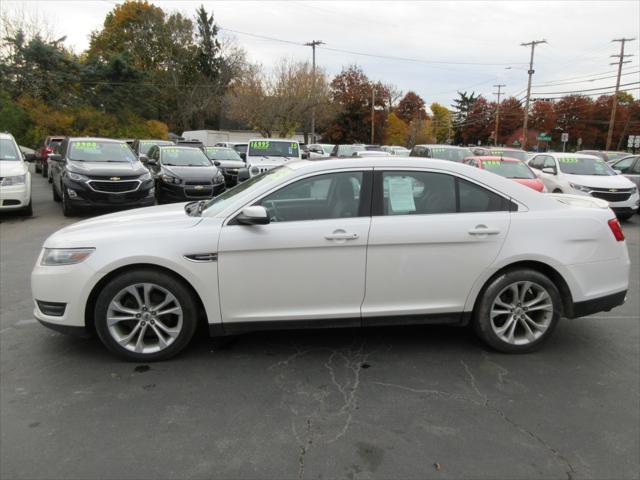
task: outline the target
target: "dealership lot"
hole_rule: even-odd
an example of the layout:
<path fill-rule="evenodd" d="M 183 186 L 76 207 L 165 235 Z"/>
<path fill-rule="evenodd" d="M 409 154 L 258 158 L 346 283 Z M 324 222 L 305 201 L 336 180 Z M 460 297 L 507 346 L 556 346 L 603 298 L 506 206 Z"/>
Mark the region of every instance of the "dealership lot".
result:
<path fill-rule="evenodd" d="M 387 329 L 256 333 L 221 346 L 202 335 L 184 354 L 172 361 L 148 365 L 124 363 L 109 355 L 97 340 L 79 340 L 51 332 L 32 321 L 29 273 L 44 239 L 55 230 L 77 219 L 65 219 L 44 178 L 33 176 L 33 219 L 5 215 L 0 222 L 0 383 L 0 476 L 4 478 L 389 478 L 479 478 L 539 478 L 634 478 L 640 468 L 640 391 L 639 215 L 624 225 L 633 266 L 629 298 L 624 306 L 592 317 L 562 322 L 546 347 L 536 354 L 511 356 L 488 351 L 465 329 L 435 327 Z"/>

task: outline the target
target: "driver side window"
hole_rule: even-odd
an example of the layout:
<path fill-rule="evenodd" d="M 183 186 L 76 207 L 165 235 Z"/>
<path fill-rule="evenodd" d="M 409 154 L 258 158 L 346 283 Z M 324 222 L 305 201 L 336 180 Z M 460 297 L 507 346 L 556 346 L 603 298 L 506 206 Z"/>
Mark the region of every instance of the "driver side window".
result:
<path fill-rule="evenodd" d="M 557 168 L 556 163 L 554 158 L 550 156 L 546 156 L 545 155 L 544 160 L 543 168 Z"/>
<path fill-rule="evenodd" d="M 618 170 L 623 173 L 628 173 L 636 157 L 628 157 L 616 163 L 613 167 L 614 169 Z"/>
<path fill-rule="evenodd" d="M 359 216 L 360 204 L 360 192 L 363 179 L 363 172 L 342 172 L 315 176 L 292 183 L 269 195 L 256 204 L 264 206 L 269 214 L 271 222 L 299 221 L 355 217 Z"/>

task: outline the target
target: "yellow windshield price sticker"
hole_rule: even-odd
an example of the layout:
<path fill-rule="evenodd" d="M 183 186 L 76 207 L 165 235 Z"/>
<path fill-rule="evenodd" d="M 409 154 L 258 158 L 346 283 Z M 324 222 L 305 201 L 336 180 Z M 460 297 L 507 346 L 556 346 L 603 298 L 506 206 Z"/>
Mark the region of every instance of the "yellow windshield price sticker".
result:
<path fill-rule="evenodd" d="M 82 141 L 80 142 L 75 142 L 74 144 L 75 148 L 82 149 L 93 149 L 97 148 L 97 144 L 96 142 Z"/>
<path fill-rule="evenodd" d="M 579 162 L 578 158 L 572 157 L 568 157 L 564 158 L 559 158 L 558 160 L 562 163 L 577 163 Z"/>
<path fill-rule="evenodd" d="M 261 150 L 266 150 L 270 147 L 270 142 L 268 141 L 253 141 L 250 146 L 254 149 Z"/>
<path fill-rule="evenodd" d="M 486 165 L 500 166 L 502 163 L 501 161 L 493 160 L 491 161 L 484 161 L 483 164 Z"/>

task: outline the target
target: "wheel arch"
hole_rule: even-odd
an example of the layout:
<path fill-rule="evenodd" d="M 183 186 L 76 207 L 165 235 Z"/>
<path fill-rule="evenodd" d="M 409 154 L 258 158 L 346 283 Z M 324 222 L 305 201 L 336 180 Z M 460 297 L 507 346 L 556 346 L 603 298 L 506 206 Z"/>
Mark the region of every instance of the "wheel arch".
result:
<path fill-rule="evenodd" d="M 167 274 L 173 277 L 189 289 L 197 303 L 199 313 L 198 320 L 198 325 L 208 325 L 208 319 L 206 309 L 203 301 L 199 293 L 194 287 L 186 278 L 170 268 L 151 263 L 134 263 L 117 268 L 107 273 L 93 286 L 85 304 L 84 318 L 85 322 L 85 328 L 91 332 L 95 332 L 94 317 L 93 313 L 98 295 L 105 285 L 112 279 L 124 273 L 140 269 L 153 270 Z"/>
<path fill-rule="evenodd" d="M 472 312 L 476 312 L 477 309 L 486 289 L 492 281 L 509 271 L 521 269 L 531 269 L 547 276 L 559 290 L 562 302 L 562 317 L 573 318 L 573 297 L 571 291 L 567 282 L 560 272 L 549 264 L 538 260 L 521 260 L 509 264 L 502 267 L 487 279 L 483 284 L 475 298 Z"/>

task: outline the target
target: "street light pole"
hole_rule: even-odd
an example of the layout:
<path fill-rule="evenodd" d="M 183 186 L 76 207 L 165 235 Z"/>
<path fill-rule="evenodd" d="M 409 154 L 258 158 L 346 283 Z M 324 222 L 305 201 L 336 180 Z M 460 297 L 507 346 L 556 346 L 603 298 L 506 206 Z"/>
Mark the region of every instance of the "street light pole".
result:
<path fill-rule="evenodd" d="M 374 110 L 375 100 L 375 89 L 372 85 L 372 92 L 371 113 L 371 144 L 374 144 L 374 133 L 375 127 L 374 122 L 375 118 L 374 114 L 375 114 Z"/>
<path fill-rule="evenodd" d="M 611 63 L 610 65 L 618 65 L 617 79 L 610 119 L 605 150 L 608 151 L 611 145 L 613 132 L 614 128 L 620 82 L 622 69 L 622 64 L 631 62 L 623 59 L 623 58 L 633 56 L 629 54 L 625 55 L 624 50 L 626 42 L 635 40 L 635 38 L 621 38 L 612 40 L 612 42 L 620 42 L 621 46 L 620 55 L 612 55 L 610 57 L 619 58 L 618 62 Z"/>
<path fill-rule="evenodd" d="M 316 74 L 316 46 L 323 44 L 325 43 L 319 40 L 315 40 L 304 44 L 312 47 L 312 92 L 313 100 L 311 112 L 311 143 L 315 143 L 315 112 Z"/>
<path fill-rule="evenodd" d="M 539 44 L 547 43 L 546 40 L 540 40 L 536 41 L 532 41 L 527 43 L 521 43 L 521 46 L 530 46 L 531 48 L 530 60 L 528 74 L 528 82 L 524 115 L 523 128 L 523 137 L 522 148 L 526 149 L 528 137 L 527 131 L 530 100 L 532 77 L 534 73 L 533 67 L 533 63 L 535 46 Z"/>
<path fill-rule="evenodd" d="M 494 141 L 494 146 L 498 145 L 499 124 L 500 112 L 500 104 L 501 88 L 507 86 L 504 84 L 500 84 L 496 85 L 492 85 L 498 88 L 498 92 L 494 92 L 497 96 L 496 120 L 495 124 Z"/>

